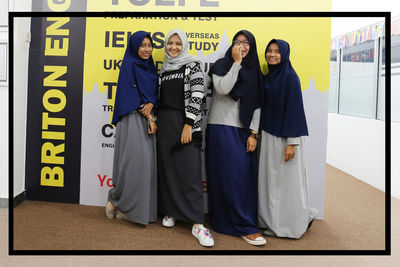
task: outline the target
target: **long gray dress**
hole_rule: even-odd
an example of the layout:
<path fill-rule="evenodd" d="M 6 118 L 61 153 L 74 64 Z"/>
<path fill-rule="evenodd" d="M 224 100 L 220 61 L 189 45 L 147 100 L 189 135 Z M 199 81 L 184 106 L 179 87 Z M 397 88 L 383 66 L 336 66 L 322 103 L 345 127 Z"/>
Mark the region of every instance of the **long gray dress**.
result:
<path fill-rule="evenodd" d="M 271 236 L 275 235 L 280 237 L 299 238 L 306 232 L 308 225 L 316 216 L 318 212 L 315 208 L 310 208 L 307 185 L 306 162 L 306 157 L 304 145 L 304 137 L 294 138 L 284 138 L 274 136 L 263 130 L 262 131 L 259 162 L 259 180 L 258 184 L 259 196 L 259 227 L 267 229 L 266 234 Z M 296 144 L 296 152 L 295 157 L 284 163 L 284 151 L 287 144 Z"/>
<path fill-rule="evenodd" d="M 108 199 L 114 206 L 128 217 L 132 221 L 142 224 L 146 224 L 157 221 L 157 173 L 156 150 L 156 143 L 155 136 L 147 134 L 148 126 L 148 120 L 135 111 L 122 117 L 116 128 L 115 144 L 113 170 L 113 188 L 109 190 Z"/>

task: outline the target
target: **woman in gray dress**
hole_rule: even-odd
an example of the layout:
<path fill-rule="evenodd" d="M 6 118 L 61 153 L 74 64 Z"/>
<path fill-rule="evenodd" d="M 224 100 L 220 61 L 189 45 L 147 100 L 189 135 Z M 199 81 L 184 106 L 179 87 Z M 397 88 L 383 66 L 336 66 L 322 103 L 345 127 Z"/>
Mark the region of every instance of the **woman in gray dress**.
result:
<path fill-rule="evenodd" d="M 268 44 L 265 53 L 269 72 L 264 78 L 264 98 L 261 113 L 261 143 L 260 147 L 258 183 L 259 199 L 259 227 L 266 229 L 264 233 L 268 236 L 299 238 L 305 233 L 309 225 L 319 212 L 310 206 L 307 188 L 305 144 L 303 137 L 309 135 L 303 106 L 302 95 L 299 78 L 292 66 L 289 59 L 290 51 L 289 44 L 283 40 L 273 39 Z"/>
<path fill-rule="evenodd" d="M 138 31 L 131 36 L 121 65 L 118 82 L 112 123 L 116 125 L 113 170 L 113 188 L 109 190 L 106 212 L 107 217 L 111 220 L 115 216 L 145 225 L 157 221 L 157 178 L 156 145 L 155 135 L 156 129 L 155 119 L 152 109 L 157 103 L 157 88 L 158 78 L 152 56 L 152 40 L 149 34 L 143 31 Z"/>

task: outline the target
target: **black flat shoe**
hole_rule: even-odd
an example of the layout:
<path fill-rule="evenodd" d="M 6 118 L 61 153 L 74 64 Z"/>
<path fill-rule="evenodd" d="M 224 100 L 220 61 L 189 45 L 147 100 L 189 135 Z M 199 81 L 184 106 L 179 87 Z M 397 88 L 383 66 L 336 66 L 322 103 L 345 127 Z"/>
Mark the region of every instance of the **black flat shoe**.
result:
<path fill-rule="evenodd" d="M 316 219 L 313 219 L 313 220 L 309 222 L 307 230 L 308 229 L 309 229 L 314 221 Z"/>

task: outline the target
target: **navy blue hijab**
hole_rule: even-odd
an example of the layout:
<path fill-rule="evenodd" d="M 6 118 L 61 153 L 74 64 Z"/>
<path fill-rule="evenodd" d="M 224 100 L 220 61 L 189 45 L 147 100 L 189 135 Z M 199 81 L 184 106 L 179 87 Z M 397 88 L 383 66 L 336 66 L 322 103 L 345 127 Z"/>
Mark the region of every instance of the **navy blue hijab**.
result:
<path fill-rule="evenodd" d="M 274 136 L 283 137 L 293 137 L 308 136 L 308 131 L 303 104 L 301 87 L 299 78 L 292 66 L 289 59 L 290 52 L 290 48 L 288 43 L 282 40 L 276 39 L 272 39 L 268 44 L 265 51 L 266 52 L 271 43 L 277 43 L 281 56 L 281 63 L 274 65 L 268 65 L 269 73 L 264 78 L 264 101 L 262 107 L 261 124 L 261 128 Z"/>
<path fill-rule="evenodd" d="M 232 55 L 233 42 L 236 40 L 237 36 L 241 34 L 245 35 L 250 44 L 248 55 L 241 61 L 241 68 L 236 82 L 229 95 L 236 101 L 240 99 L 240 103 L 239 114 L 240 120 L 245 128 L 249 128 L 253 116 L 254 110 L 261 106 L 262 80 L 262 75 L 258 58 L 255 38 L 252 33 L 246 30 L 240 30 L 233 38 L 232 44 L 225 54 L 224 58 L 219 59 L 215 62 L 210 70 L 209 75 L 215 74 L 219 76 L 224 76 L 231 68 L 234 62 Z"/>
<path fill-rule="evenodd" d="M 129 113 L 134 110 L 138 109 L 141 105 L 149 102 L 156 106 L 157 102 L 157 90 L 158 78 L 152 55 L 146 60 L 141 59 L 138 54 L 139 49 L 145 37 L 148 37 L 152 43 L 152 40 L 148 32 L 138 31 L 133 34 L 128 42 L 124 57 L 120 69 L 117 87 L 116 97 L 114 107 L 112 123 L 115 124 L 120 121 L 121 116 Z"/>

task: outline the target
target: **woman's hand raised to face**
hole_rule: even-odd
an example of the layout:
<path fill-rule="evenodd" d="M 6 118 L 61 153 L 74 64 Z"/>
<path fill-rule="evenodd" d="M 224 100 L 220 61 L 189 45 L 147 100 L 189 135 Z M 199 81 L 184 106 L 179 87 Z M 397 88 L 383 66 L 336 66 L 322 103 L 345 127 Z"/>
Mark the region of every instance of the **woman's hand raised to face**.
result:
<path fill-rule="evenodd" d="M 241 49 L 242 49 L 241 45 L 236 45 L 232 47 L 232 56 L 235 63 L 241 64 L 242 60 Z"/>

